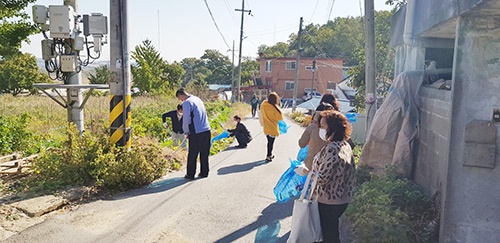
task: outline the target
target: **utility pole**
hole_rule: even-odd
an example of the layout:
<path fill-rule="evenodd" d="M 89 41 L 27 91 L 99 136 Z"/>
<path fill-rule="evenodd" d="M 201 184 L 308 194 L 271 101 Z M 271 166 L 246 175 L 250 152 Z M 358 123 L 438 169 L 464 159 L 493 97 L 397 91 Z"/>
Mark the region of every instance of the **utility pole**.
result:
<path fill-rule="evenodd" d="M 67 88 L 67 98 L 68 102 L 67 107 L 67 113 L 68 121 L 72 121 L 77 127 L 81 135 L 84 131 L 84 118 L 83 107 L 81 106 L 83 99 L 83 91 L 78 88 Z M 81 72 L 70 72 L 65 75 L 64 80 L 64 84 L 77 85 L 82 85 L 82 79 Z M 79 56 L 79 53 L 72 48 L 73 44 L 73 39 L 64 39 L 65 55 Z M 77 0 L 64 0 L 64 5 L 72 7 L 77 14 L 78 8 Z"/>
<path fill-rule="evenodd" d="M 365 0 L 365 11 L 366 45 L 365 49 L 366 53 L 365 78 L 366 92 L 366 117 L 367 121 L 365 134 L 369 132 L 373 119 L 377 110 L 377 101 L 375 73 L 375 41 L 374 18 L 374 0 Z M 365 135 L 365 139 L 368 137 Z"/>
<path fill-rule="evenodd" d="M 247 12 L 250 14 L 251 12 L 251 10 L 245 10 L 244 7 L 244 0 L 242 0 L 242 8 L 240 9 L 235 9 L 235 11 L 241 11 L 241 17 L 240 36 L 239 50 L 238 71 L 237 90 L 237 100 L 239 103 L 240 99 L 240 92 L 241 78 L 241 74 L 242 66 L 241 68 L 242 50 L 243 33 L 244 19 L 244 13 Z"/>
<path fill-rule="evenodd" d="M 313 59 L 312 66 L 312 76 L 311 91 L 310 90 L 311 94 L 311 98 L 312 97 L 314 86 L 315 71 L 316 67 L 316 59 Z"/>
<path fill-rule="evenodd" d="M 234 61 L 235 42 L 233 39 L 233 43 L 231 51 L 232 53 L 232 68 L 231 85 L 231 96 L 232 96 L 231 100 L 234 101 L 235 90 L 234 89 L 235 70 Z"/>
<path fill-rule="evenodd" d="M 158 22 L 158 48 L 161 53 L 161 41 L 160 26 L 160 12 L 158 8 L 157 12 Z"/>
<path fill-rule="evenodd" d="M 295 65 L 296 71 L 296 75 L 294 85 L 293 97 L 292 106 L 292 112 L 295 112 L 296 108 L 296 104 L 298 89 L 299 69 L 300 58 L 300 54 L 302 50 L 301 44 L 302 40 L 302 33 L 303 17 L 301 17 L 300 20 L 298 36 L 298 45 L 296 61 L 296 67 Z"/>
<path fill-rule="evenodd" d="M 131 102 L 130 83 L 130 68 L 128 40 L 128 29 L 127 10 L 128 0 L 110 0 L 110 27 L 111 31 L 110 36 L 110 69 L 112 72 L 112 80 L 110 83 L 110 91 L 111 95 L 110 104 L 110 114 L 111 130 L 110 143 L 130 148 L 131 142 L 131 113 L 130 106 Z"/>

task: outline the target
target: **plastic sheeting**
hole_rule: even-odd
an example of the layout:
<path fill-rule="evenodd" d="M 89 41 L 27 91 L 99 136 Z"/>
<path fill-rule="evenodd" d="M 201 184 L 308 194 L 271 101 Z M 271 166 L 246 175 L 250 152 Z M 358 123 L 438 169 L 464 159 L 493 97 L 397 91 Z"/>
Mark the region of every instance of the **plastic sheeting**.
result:
<path fill-rule="evenodd" d="M 388 95 L 378 111 L 377 111 L 367 135 L 367 139 L 360 157 L 360 163 L 369 165 L 373 167 L 377 173 L 382 173 L 385 166 L 390 165 L 396 166 L 399 173 L 409 178 L 413 167 L 413 143 L 418 136 L 419 128 L 419 112 L 418 108 L 419 94 L 419 89 L 422 83 L 424 75 L 424 71 L 407 71 L 398 75 L 389 90 Z"/>
<path fill-rule="evenodd" d="M 220 134 L 212 138 L 211 143 L 212 143 L 219 140 L 230 137 L 230 136 L 229 132 L 225 131 Z"/>

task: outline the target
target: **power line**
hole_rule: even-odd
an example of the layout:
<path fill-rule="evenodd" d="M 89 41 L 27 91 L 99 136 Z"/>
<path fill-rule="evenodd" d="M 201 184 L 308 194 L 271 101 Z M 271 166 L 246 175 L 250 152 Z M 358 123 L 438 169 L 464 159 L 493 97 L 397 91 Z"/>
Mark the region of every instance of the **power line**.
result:
<path fill-rule="evenodd" d="M 335 1 L 336 0 L 332 0 L 330 9 L 328 17 L 327 22 L 329 21 L 332 13 Z"/>
<path fill-rule="evenodd" d="M 224 1 L 226 8 L 230 14 L 234 24 L 235 24 L 236 27 L 238 27 L 238 24 L 234 15 L 229 4 L 227 0 L 224 0 Z"/>
<path fill-rule="evenodd" d="M 317 1 L 314 8 L 313 12 L 310 19 L 311 19 L 311 22 L 313 18 L 317 9 L 318 3 L 319 5 L 319 0 L 317 0 Z"/>
<path fill-rule="evenodd" d="M 232 48 L 228 45 L 228 44 L 224 36 L 220 30 L 216 22 L 214 17 L 208 4 L 207 0 L 204 0 L 206 6 L 208 11 L 215 26 L 218 32 L 221 36 L 224 42 L 228 49 Z"/>

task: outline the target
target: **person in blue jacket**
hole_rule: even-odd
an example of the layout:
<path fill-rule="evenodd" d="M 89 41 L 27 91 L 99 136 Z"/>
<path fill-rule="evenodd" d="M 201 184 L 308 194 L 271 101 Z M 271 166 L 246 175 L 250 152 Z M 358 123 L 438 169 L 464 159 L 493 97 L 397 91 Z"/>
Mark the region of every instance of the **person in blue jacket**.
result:
<path fill-rule="evenodd" d="M 208 119 L 207 113 L 203 102 L 199 97 L 189 94 L 182 88 L 176 91 L 176 97 L 182 102 L 183 114 L 183 131 L 189 142 L 187 168 L 187 172 L 184 178 L 189 180 L 193 180 L 196 172 L 197 160 L 198 154 L 200 158 L 200 172 L 197 177 L 205 178 L 208 177 L 209 171 L 209 160 L 211 136 L 211 128 Z"/>

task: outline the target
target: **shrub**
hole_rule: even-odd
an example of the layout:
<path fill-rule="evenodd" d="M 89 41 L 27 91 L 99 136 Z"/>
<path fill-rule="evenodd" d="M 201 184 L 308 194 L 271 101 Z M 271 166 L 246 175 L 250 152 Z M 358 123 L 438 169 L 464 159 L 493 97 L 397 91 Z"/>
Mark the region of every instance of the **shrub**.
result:
<path fill-rule="evenodd" d="M 348 219 L 352 224 L 355 238 L 360 242 L 365 242 L 369 243 L 376 242 L 437 242 L 437 224 L 433 224 L 438 215 L 435 205 L 435 198 L 430 198 L 424 195 L 415 184 L 405 179 L 397 178 L 393 168 L 389 167 L 383 176 L 372 176 L 371 180 L 364 183 L 359 186 L 354 197 L 353 201 L 346 211 L 346 215 Z M 362 178 L 366 179 L 366 173 L 367 167 L 361 165 L 358 169 L 358 175 L 364 175 Z"/>
<path fill-rule="evenodd" d="M 0 116 L 0 154 L 6 154 L 14 152 L 21 152 L 28 148 L 29 143 L 31 139 L 32 133 L 27 130 L 27 125 L 30 117 L 27 113 L 23 113 L 20 117 L 16 117 Z M 37 149 L 34 149 L 34 151 L 30 151 L 30 153 L 37 152 Z"/>
<path fill-rule="evenodd" d="M 79 137 L 75 127 L 70 125 L 67 131 L 67 139 L 61 148 L 52 149 L 42 152 L 41 156 L 33 162 L 33 171 L 35 175 L 30 184 L 47 189 L 56 189 L 71 185 L 77 185 L 94 186 L 110 190 L 124 190 L 139 187 L 147 184 L 161 177 L 169 168 L 177 166 L 171 161 L 165 160 L 160 148 L 150 143 L 132 140 L 133 144 L 132 148 L 128 150 L 122 147 L 117 147 L 109 145 L 109 136 L 104 132 L 95 136 L 88 134 Z"/>

